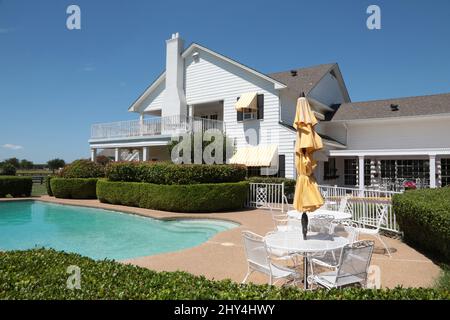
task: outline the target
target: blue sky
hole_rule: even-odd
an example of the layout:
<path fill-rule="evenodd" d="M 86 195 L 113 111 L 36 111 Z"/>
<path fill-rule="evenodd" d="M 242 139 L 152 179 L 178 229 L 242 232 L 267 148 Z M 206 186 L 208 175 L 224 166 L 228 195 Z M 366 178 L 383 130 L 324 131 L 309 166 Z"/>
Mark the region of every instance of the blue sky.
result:
<path fill-rule="evenodd" d="M 89 156 L 88 142 L 91 123 L 133 119 L 138 116 L 127 112 L 127 108 L 150 83 L 163 71 L 165 60 L 165 41 L 174 32 L 180 32 L 186 43 L 197 42 L 263 72 L 276 72 L 304 66 L 333 62 L 338 62 L 353 101 L 450 92 L 450 0 L 423 1 L 403 0 L 377 1 L 352 0 L 338 1 L 180 1 L 46 0 L 38 1 L 0 0 L 0 160 L 10 157 L 26 158 L 37 163 L 58 157 L 68 161 Z M 381 6 L 382 29 L 371 31 L 366 28 L 366 9 L 371 3 Z M 74 3 L 81 7 L 81 30 L 67 30 L 66 25 L 66 7 Z"/>

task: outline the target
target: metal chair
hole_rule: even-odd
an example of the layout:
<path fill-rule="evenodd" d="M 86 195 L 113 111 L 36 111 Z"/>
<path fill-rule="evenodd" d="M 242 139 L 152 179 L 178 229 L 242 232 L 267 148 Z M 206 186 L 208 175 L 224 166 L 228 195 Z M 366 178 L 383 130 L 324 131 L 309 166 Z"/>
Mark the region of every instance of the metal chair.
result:
<path fill-rule="evenodd" d="M 315 263 L 311 263 L 311 268 L 312 274 L 308 278 L 309 283 L 324 287 L 328 289 L 339 288 L 350 285 L 359 284 L 363 287 L 366 287 L 367 283 L 368 271 L 373 251 L 374 245 L 374 241 L 359 241 L 352 244 L 348 244 L 343 248 L 337 265 L 333 266 L 335 270 L 314 274 L 314 267 Z"/>
<path fill-rule="evenodd" d="M 384 204 L 376 204 L 376 214 L 377 214 L 376 218 L 364 217 L 357 221 L 358 226 L 356 230 L 359 236 L 362 234 L 371 236 L 377 239 L 381 242 L 388 253 L 389 257 L 392 257 L 389 247 L 386 244 L 381 237 L 380 233 L 381 225 L 386 224 L 386 220 L 388 207 Z"/>
<path fill-rule="evenodd" d="M 309 231 L 323 233 L 328 234 L 332 234 L 334 229 L 333 223 L 334 219 L 334 216 L 330 215 L 322 214 L 317 214 L 313 215 L 309 220 L 309 222 L 308 227 Z"/>
<path fill-rule="evenodd" d="M 264 242 L 264 238 L 250 231 L 243 231 L 242 233 L 244 242 L 244 246 L 247 258 L 248 266 L 248 270 L 242 282 L 245 283 L 250 275 L 255 271 L 260 272 L 269 276 L 269 283 L 271 286 L 275 282 L 281 279 L 293 280 L 294 282 L 301 277 L 295 270 L 274 264 L 271 260 L 270 255 L 273 254 L 273 250 L 269 250 Z"/>
<path fill-rule="evenodd" d="M 309 263 L 314 263 L 321 266 L 332 269 L 338 264 L 338 260 L 341 254 L 342 249 L 333 250 L 327 251 L 321 254 L 315 254 Z M 344 238 L 348 238 L 349 244 L 353 244 L 357 239 L 357 229 L 356 231 L 357 226 L 355 223 L 349 222 L 344 222 L 341 224 L 346 237 Z M 334 234 L 337 235 L 339 234 Z"/>

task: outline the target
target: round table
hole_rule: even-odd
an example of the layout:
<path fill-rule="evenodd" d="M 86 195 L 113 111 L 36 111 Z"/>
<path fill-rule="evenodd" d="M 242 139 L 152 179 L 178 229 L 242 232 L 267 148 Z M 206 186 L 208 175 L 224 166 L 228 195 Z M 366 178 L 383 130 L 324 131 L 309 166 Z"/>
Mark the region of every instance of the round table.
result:
<path fill-rule="evenodd" d="M 278 249 L 283 251 L 302 254 L 304 258 L 304 286 L 307 290 L 308 264 L 308 254 L 324 252 L 342 248 L 350 242 L 347 238 L 334 235 L 325 234 L 321 234 L 314 232 L 308 232 L 307 236 L 307 240 L 303 240 L 303 234 L 299 231 L 280 231 L 276 232 L 270 233 L 264 238 L 268 248 Z"/>
<path fill-rule="evenodd" d="M 330 215 L 334 217 L 334 220 L 338 221 L 347 220 L 352 218 L 352 215 L 349 213 L 331 210 L 323 209 L 317 209 L 316 211 L 307 213 L 308 217 L 309 218 L 313 217 L 316 214 Z M 287 212 L 287 215 L 292 218 L 301 219 L 302 214 L 303 213 L 296 210 L 291 210 Z"/>

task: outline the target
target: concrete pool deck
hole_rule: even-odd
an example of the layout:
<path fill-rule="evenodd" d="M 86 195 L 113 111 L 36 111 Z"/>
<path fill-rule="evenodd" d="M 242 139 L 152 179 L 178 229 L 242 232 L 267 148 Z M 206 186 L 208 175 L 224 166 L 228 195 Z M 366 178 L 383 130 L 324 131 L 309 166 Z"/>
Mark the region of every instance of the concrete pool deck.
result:
<path fill-rule="evenodd" d="M 241 236 L 242 230 L 249 230 L 262 235 L 273 229 L 272 219 L 269 211 L 260 209 L 221 213 L 176 213 L 101 203 L 97 200 L 84 200 L 62 199 L 46 196 L 15 199 L 8 198 L 0 201 L 36 200 L 54 203 L 99 208 L 124 212 L 160 219 L 199 218 L 205 218 L 227 220 L 239 223 L 238 227 L 218 233 L 212 238 L 198 246 L 179 251 L 132 259 L 120 262 L 128 263 L 160 271 L 172 271 L 181 270 L 197 275 L 203 275 L 210 279 L 231 279 L 238 282 L 242 281 L 247 269 L 246 259 Z M 376 241 L 374 253 L 371 264 L 380 268 L 381 280 L 381 286 L 390 288 L 400 285 L 406 287 L 428 287 L 433 285 L 435 279 L 439 276 L 440 268 L 429 259 L 404 243 L 400 240 L 386 237 L 382 237 L 388 246 L 395 249 L 390 259 L 383 251 L 382 245 Z M 255 273 L 248 280 L 255 283 L 267 283 L 267 276 Z"/>

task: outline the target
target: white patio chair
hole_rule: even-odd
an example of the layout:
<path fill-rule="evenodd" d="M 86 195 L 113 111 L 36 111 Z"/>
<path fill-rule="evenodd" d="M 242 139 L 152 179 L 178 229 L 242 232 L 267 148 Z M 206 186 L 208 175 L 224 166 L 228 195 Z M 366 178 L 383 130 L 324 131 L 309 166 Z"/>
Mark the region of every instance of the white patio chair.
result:
<path fill-rule="evenodd" d="M 288 216 L 284 215 L 272 215 L 272 219 L 274 223 L 275 229 L 277 231 L 295 231 L 297 230 L 301 232 L 302 228 L 302 225 L 300 220 L 299 219 L 289 218 Z"/>
<path fill-rule="evenodd" d="M 313 257 L 310 261 L 310 263 L 314 263 L 328 268 L 333 269 L 338 265 L 338 260 L 341 254 L 342 249 L 336 249 L 334 250 L 327 251 L 322 254 L 317 254 L 313 255 Z M 345 235 L 344 237 L 348 239 L 349 244 L 353 244 L 357 239 L 357 234 L 356 227 L 357 229 L 357 224 L 350 222 L 344 222 L 341 224 Z"/>
<path fill-rule="evenodd" d="M 243 231 L 242 233 L 244 242 L 244 246 L 247 258 L 248 266 L 248 271 L 242 282 L 245 283 L 250 275 L 255 271 L 260 272 L 269 276 L 269 283 L 270 285 L 274 284 L 273 280 L 277 281 L 281 279 L 293 280 L 294 282 L 302 276 L 295 271 L 295 270 L 282 266 L 277 265 L 272 262 L 270 255 L 274 254 L 275 250 L 269 250 L 266 245 L 262 237 L 250 231 Z"/>
<path fill-rule="evenodd" d="M 334 219 L 334 216 L 330 215 L 322 214 L 314 214 L 314 216 L 309 219 L 309 222 L 308 227 L 309 231 L 323 233 L 328 234 L 332 234 L 334 229 L 333 223 Z"/>
<path fill-rule="evenodd" d="M 341 212 L 345 212 L 347 211 L 348 197 L 349 196 L 346 196 L 342 197 L 339 204 L 339 208 L 338 211 Z"/>
<path fill-rule="evenodd" d="M 389 248 L 386 244 L 381 237 L 380 233 L 381 225 L 385 224 L 387 215 L 388 206 L 381 204 L 376 204 L 376 214 L 377 214 L 376 218 L 364 217 L 357 221 L 358 226 L 356 229 L 358 236 L 362 234 L 371 236 L 379 240 L 383 245 L 387 252 L 390 258 L 392 256 Z"/>
<path fill-rule="evenodd" d="M 348 244 L 342 249 L 338 264 L 334 266 L 334 270 L 315 274 L 314 271 L 314 267 L 315 263 L 311 263 L 311 270 L 312 274 L 308 278 L 309 283 L 324 287 L 328 289 L 335 288 L 339 288 L 350 285 L 359 284 L 363 287 L 366 287 L 369 267 L 373 251 L 374 245 L 374 241 L 359 241 L 352 244 Z"/>

